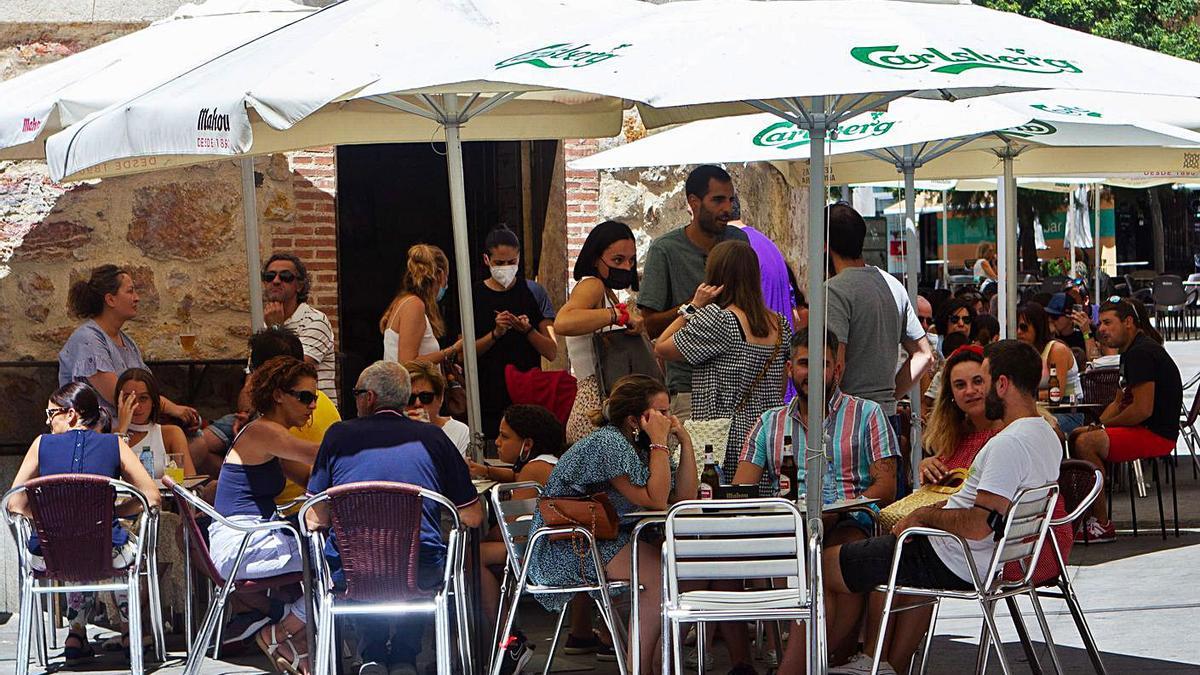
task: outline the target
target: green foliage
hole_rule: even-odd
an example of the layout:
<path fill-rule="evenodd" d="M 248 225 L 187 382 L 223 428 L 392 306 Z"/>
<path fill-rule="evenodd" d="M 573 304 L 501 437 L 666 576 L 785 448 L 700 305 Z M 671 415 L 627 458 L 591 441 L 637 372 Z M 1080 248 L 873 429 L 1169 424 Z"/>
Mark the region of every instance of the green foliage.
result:
<path fill-rule="evenodd" d="M 1200 61 L 1200 27 L 1196 19 L 1200 12 L 1200 0 L 977 0 L 977 4 L 999 10 L 1012 12 L 1051 23 L 1194 61 Z"/>

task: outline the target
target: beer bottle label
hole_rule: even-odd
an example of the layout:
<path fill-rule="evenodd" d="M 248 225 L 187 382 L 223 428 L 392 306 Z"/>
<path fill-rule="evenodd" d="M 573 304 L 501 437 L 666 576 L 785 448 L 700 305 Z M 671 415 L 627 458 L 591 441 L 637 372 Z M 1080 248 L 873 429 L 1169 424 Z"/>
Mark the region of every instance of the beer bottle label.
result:
<path fill-rule="evenodd" d="M 791 483 L 790 479 L 787 475 L 781 474 L 779 477 L 779 486 L 778 493 L 780 497 L 785 497 L 789 494 L 791 487 Z"/>
<path fill-rule="evenodd" d="M 713 499 L 713 491 L 712 486 L 706 483 L 702 483 L 699 487 L 698 493 L 699 499 L 705 500 L 709 500 Z"/>

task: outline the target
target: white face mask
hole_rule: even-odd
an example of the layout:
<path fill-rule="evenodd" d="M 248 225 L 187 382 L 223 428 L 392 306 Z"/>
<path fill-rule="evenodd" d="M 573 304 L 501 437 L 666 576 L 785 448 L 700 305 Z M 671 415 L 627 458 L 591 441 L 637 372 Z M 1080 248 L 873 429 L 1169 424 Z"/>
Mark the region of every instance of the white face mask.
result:
<path fill-rule="evenodd" d="M 494 280 L 504 288 L 509 288 L 515 280 L 518 270 L 518 265 L 505 265 L 503 266 L 494 266 L 490 268 L 490 273 L 493 280 Z"/>

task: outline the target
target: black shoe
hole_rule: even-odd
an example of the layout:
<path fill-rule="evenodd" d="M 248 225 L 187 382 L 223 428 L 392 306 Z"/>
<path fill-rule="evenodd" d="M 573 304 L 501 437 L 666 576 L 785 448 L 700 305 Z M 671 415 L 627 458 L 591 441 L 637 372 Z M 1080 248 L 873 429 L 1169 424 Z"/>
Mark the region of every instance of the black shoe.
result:
<path fill-rule="evenodd" d="M 238 643 L 252 636 L 259 630 L 270 622 L 270 617 L 257 610 L 248 610 L 234 615 L 226 625 L 223 632 L 224 636 L 222 644 Z"/>
<path fill-rule="evenodd" d="M 617 662 L 614 646 L 600 642 L 595 651 L 595 660 L 603 662 Z"/>
<path fill-rule="evenodd" d="M 503 644 L 504 650 L 501 656 L 502 660 L 499 671 L 500 675 L 519 675 L 532 656 L 533 646 L 529 645 L 525 635 L 520 630 L 514 630 L 513 634 L 507 638 Z"/>
<path fill-rule="evenodd" d="M 576 636 L 568 634 L 566 643 L 562 651 L 564 654 L 573 655 L 587 654 L 597 652 L 599 648 L 603 646 L 602 643 L 594 633 L 586 638 L 577 638 Z"/>

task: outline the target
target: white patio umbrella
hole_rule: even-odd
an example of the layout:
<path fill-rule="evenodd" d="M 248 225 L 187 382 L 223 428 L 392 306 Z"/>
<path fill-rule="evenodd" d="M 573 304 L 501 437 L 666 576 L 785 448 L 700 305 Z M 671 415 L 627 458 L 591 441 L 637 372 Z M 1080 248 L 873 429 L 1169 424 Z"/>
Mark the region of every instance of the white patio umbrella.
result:
<path fill-rule="evenodd" d="M 0 83 L 0 159 L 45 159 L 45 141 L 49 136 L 95 112 L 128 99 L 185 72 L 253 38 L 270 32 L 316 10 L 287 0 L 209 0 L 201 4 L 186 4 L 168 17 L 145 28 L 59 60 Z M 258 235 L 252 167 L 248 160 L 242 163 L 242 183 L 252 327 L 263 325 Z"/>
<path fill-rule="evenodd" d="M 186 78 L 197 90 L 173 90 L 177 98 L 157 97 L 155 112 L 172 122 L 160 124 L 143 110 L 115 107 L 49 145 L 55 177 L 70 176 L 92 167 L 115 172 L 131 170 L 111 160 L 136 157 L 170 162 L 197 153 L 196 142 L 224 144 L 215 155 L 250 151 L 251 114 L 266 124 L 255 129 L 257 144 L 273 141 L 271 130 L 301 138 L 306 127 L 324 142 L 357 142 L 355 133 L 326 128 L 313 115 L 364 96 L 448 123 L 446 138 L 452 166 L 458 164 L 459 127 L 484 105 L 492 106 L 529 90 L 592 92 L 616 100 L 628 98 L 644 103 L 643 120 L 651 127 L 726 113 L 771 112 L 810 131 L 814 147 L 810 205 L 824 203 L 824 147 L 829 131 L 848 118 L 906 96 L 954 98 L 1051 87 L 1143 93 L 1200 95 L 1200 65 L 1013 15 L 955 2 L 904 2 L 896 0 L 816 0 L 767 3 L 699 0 L 644 8 L 635 18 L 601 10 L 593 20 L 551 22 L 553 33 L 529 29 L 541 17 L 524 2 L 508 34 L 521 37 L 508 55 L 496 59 L 471 93 L 484 95 L 459 108 L 456 87 L 432 90 L 444 99 L 402 97 L 448 81 L 473 82 L 476 77 L 468 62 L 493 42 L 464 25 L 465 37 L 438 41 L 426 53 L 409 48 L 387 60 L 361 61 L 372 38 L 388 42 L 396 25 L 430 25 L 392 22 L 379 31 L 368 16 L 358 26 L 360 42 L 348 45 L 352 60 L 322 48 L 323 60 L 292 67 L 263 52 L 264 64 L 241 59 L 240 50 L 213 63 L 227 69 L 266 72 L 269 65 L 278 66 L 270 83 L 254 82 L 255 96 L 221 90 L 218 113 L 200 118 L 199 93 L 217 96 L 216 79 Z M 824 325 L 824 302 L 820 292 L 824 255 L 823 212 L 810 208 L 810 320 Z M 330 45 L 326 35 L 306 32 L 311 20 L 326 15 L 345 16 L 379 4 L 355 1 L 334 5 L 279 32 L 308 39 L 315 49 Z M 704 45 L 703 69 L 697 67 L 696 53 L 663 36 L 712 34 L 717 25 L 721 36 Z M 808 441 L 809 474 L 819 489 L 824 441 L 816 433 Z M 814 640 L 821 641 L 820 573 L 813 569 Z M 823 404 L 822 363 L 818 358 L 809 397 L 814 411 Z M 406 31 L 403 43 L 429 44 L 439 31 Z M 820 540 L 819 503 L 809 500 L 809 520 L 816 545 Z M 811 649 L 812 673 L 825 671 L 823 649 Z M 459 79 L 431 81 L 430 72 L 444 73 L 453 65 L 459 66 Z M 824 352 L 823 333 L 812 331 L 810 350 Z M 379 78 L 362 81 L 365 62 L 380 72 Z M 396 12 L 425 5 L 411 1 Z M 366 120 L 373 108 L 356 108 Z M 413 53 L 426 54 L 413 68 Z M 461 183 L 451 195 L 461 202 Z M 466 214 L 455 212 L 456 227 Z"/>

